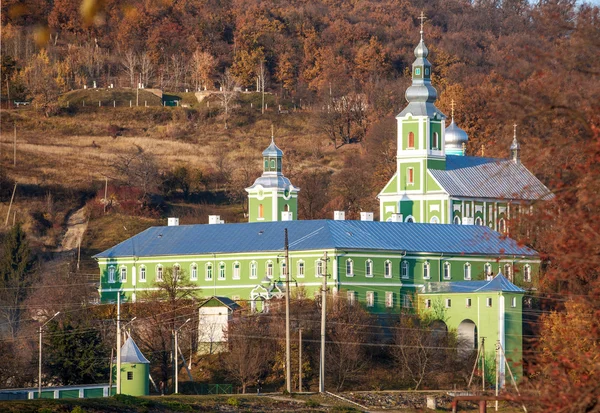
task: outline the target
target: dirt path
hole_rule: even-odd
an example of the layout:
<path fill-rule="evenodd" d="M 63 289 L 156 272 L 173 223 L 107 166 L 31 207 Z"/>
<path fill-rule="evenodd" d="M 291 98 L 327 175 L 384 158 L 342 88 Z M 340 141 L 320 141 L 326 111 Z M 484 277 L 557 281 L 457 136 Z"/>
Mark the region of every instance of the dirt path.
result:
<path fill-rule="evenodd" d="M 79 242 L 85 231 L 87 229 L 88 221 L 86 214 L 85 206 L 70 215 L 67 221 L 67 229 L 60 246 L 57 250 L 58 252 L 75 250 L 78 246 Z"/>

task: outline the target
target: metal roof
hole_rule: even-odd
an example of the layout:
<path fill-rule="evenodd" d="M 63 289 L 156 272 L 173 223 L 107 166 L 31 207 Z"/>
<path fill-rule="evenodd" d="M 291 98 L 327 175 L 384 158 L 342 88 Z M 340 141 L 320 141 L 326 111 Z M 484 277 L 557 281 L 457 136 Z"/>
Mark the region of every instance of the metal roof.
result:
<path fill-rule="evenodd" d="M 499 272 L 492 280 L 486 281 L 475 280 L 467 281 L 445 282 L 435 282 L 427 283 L 422 289 L 422 293 L 465 293 L 488 292 L 501 292 L 524 293 L 525 291 L 515 285 Z"/>
<path fill-rule="evenodd" d="M 211 297 L 207 299 L 202 303 L 199 306 L 199 308 L 203 307 L 207 305 L 212 301 L 216 301 L 220 302 L 223 306 L 227 307 L 231 310 L 233 311 L 238 309 L 242 307 L 241 306 L 231 299 L 227 297 L 221 296 L 211 296 Z"/>
<path fill-rule="evenodd" d="M 280 173 L 276 174 L 267 172 L 261 176 L 256 179 L 252 186 L 246 189 L 253 189 L 259 185 L 267 189 L 274 188 L 278 188 L 282 189 L 289 188 L 291 184 L 290 180 L 284 176 Z"/>
<path fill-rule="evenodd" d="M 288 229 L 290 251 L 299 251 L 335 249 L 342 250 L 368 250 L 460 254 L 538 256 L 535 251 L 484 226 L 404 223 L 369 221 L 308 220 L 302 221 L 265 222 L 222 224 L 213 224 L 152 227 L 95 256 L 95 258 L 140 257 L 175 255 L 195 255 L 217 253 L 234 253 L 276 251 L 283 251 L 284 229 Z"/>
<path fill-rule="evenodd" d="M 131 337 L 128 337 L 124 344 L 121 348 L 121 363 L 130 363 L 134 364 L 136 363 L 149 364 L 150 362 L 146 359 L 137 346 Z"/>
<path fill-rule="evenodd" d="M 550 190 L 533 175 L 525 166 L 510 159 L 500 159 L 464 156 L 446 155 L 446 170 L 429 169 L 429 171 L 447 193 L 451 196 L 475 198 L 538 200 L 548 200 L 554 197 Z"/>
<path fill-rule="evenodd" d="M 274 142 L 273 137 L 272 140 L 269 146 L 262 153 L 263 157 L 281 157 L 283 156 L 283 152 L 278 148 Z"/>

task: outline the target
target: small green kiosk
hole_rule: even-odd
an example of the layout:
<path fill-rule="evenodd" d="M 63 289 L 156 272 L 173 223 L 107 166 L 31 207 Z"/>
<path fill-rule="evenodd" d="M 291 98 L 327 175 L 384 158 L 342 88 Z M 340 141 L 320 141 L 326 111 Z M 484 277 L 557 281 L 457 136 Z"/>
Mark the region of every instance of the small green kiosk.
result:
<path fill-rule="evenodd" d="M 121 349 L 121 394 L 136 396 L 142 396 L 149 395 L 149 366 L 150 362 L 143 355 L 131 337 L 128 337 Z"/>

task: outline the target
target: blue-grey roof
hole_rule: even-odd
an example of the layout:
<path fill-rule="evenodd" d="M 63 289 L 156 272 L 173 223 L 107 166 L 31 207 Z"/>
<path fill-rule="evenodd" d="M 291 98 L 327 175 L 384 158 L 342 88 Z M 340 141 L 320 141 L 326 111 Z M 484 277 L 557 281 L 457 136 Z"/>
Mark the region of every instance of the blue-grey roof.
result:
<path fill-rule="evenodd" d="M 335 249 L 342 250 L 370 250 L 460 254 L 538 256 L 535 251 L 484 226 L 428 224 L 363 221 L 306 220 L 296 221 L 190 225 L 152 227 L 95 256 L 95 258 L 140 257 L 175 255 L 195 255 L 217 253 L 232 253 L 278 251 L 283 250 L 284 228 L 288 229 L 290 251 L 299 251 Z"/>
<path fill-rule="evenodd" d="M 212 296 L 199 305 L 199 307 L 202 307 L 206 305 L 210 302 L 215 300 L 219 302 L 224 306 L 229 308 L 229 309 L 233 311 L 238 309 L 242 307 L 241 306 L 231 299 L 227 297 L 221 296 Z"/>
<path fill-rule="evenodd" d="M 429 171 L 447 193 L 451 196 L 475 198 L 540 200 L 548 200 L 554 197 L 550 190 L 535 177 L 525 166 L 510 159 L 500 159 L 464 156 L 446 155 L 446 170 L 438 170 L 430 169 Z"/>
<path fill-rule="evenodd" d="M 137 364 L 135 363 L 149 364 L 150 362 L 146 359 L 137 346 L 131 337 L 129 337 L 121 348 L 121 363 L 128 363 Z"/>
<path fill-rule="evenodd" d="M 272 140 L 269 146 L 262 153 L 263 157 L 281 157 L 283 156 L 283 152 L 275 145 L 274 140 Z"/>
<path fill-rule="evenodd" d="M 441 282 L 435 282 L 427 283 L 422 289 L 422 293 L 464 293 L 487 292 L 501 292 L 524 293 L 525 291 L 515 285 L 505 277 L 502 273 L 498 273 L 492 280 L 486 281 L 481 281 L 477 280 L 471 281 Z"/>
<path fill-rule="evenodd" d="M 256 179 L 252 186 L 246 189 L 252 189 L 259 185 L 266 189 L 271 188 L 275 188 L 282 189 L 289 188 L 291 184 L 290 180 L 281 174 L 265 173 Z"/>

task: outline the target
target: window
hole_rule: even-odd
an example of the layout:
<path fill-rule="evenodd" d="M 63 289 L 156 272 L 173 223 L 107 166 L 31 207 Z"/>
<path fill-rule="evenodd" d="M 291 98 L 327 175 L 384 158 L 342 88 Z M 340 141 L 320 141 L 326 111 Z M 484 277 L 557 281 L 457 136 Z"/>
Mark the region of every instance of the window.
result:
<path fill-rule="evenodd" d="M 393 292 L 386 292 L 385 295 L 385 304 L 387 308 L 393 308 L 394 304 L 393 296 Z"/>
<path fill-rule="evenodd" d="M 505 264 L 504 267 L 504 276 L 510 280 L 511 281 L 513 280 L 512 275 L 512 265 L 510 264 Z"/>
<path fill-rule="evenodd" d="M 446 308 L 451 308 L 451 300 L 452 299 L 448 298 L 445 300 L 445 304 Z"/>
<path fill-rule="evenodd" d="M 431 299 L 426 299 L 424 302 L 425 308 L 429 309 L 430 307 L 431 309 Z"/>
<path fill-rule="evenodd" d="M 272 159 L 271 162 L 271 168 L 273 168 L 274 170 L 275 166 L 275 160 Z"/>
<path fill-rule="evenodd" d="M 195 281 L 197 280 L 198 276 L 198 268 L 197 264 L 192 264 L 190 268 L 190 280 Z"/>
<path fill-rule="evenodd" d="M 273 276 L 273 263 L 272 261 L 268 261 L 266 267 L 266 273 L 267 277 L 272 278 Z"/>
<path fill-rule="evenodd" d="M 258 209 L 258 218 L 264 218 L 264 211 L 263 204 L 259 204 Z"/>
<path fill-rule="evenodd" d="M 451 279 L 451 266 L 449 262 L 445 262 L 444 265 L 443 269 L 444 269 L 443 275 L 444 279 L 448 280 Z"/>
<path fill-rule="evenodd" d="M 429 76 L 430 72 L 430 70 L 427 66 L 424 71 L 425 75 L 428 76 Z"/>
<path fill-rule="evenodd" d="M 433 216 L 430 220 L 430 223 L 435 224 L 439 224 L 439 222 L 440 222 L 438 217 L 437 216 Z"/>
<path fill-rule="evenodd" d="M 319 260 L 316 261 L 316 274 L 318 277 L 322 277 L 324 273 L 323 262 L 323 261 L 319 259 Z"/>
<path fill-rule="evenodd" d="M 127 281 L 127 268 L 125 267 L 121 267 L 120 270 L 120 282 L 122 282 L 122 283 Z"/>
<path fill-rule="evenodd" d="M 430 264 L 427 260 L 423 265 L 423 278 L 426 279 L 430 279 Z"/>
<path fill-rule="evenodd" d="M 373 277 L 373 263 L 370 259 L 365 262 L 365 276 L 368 277 Z"/>
<path fill-rule="evenodd" d="M 253 260 L 250 264 L 250 278 L 252 279 L 256 279 L 257 277 L 257 263 L 254 261 Z"/>
<path fill-rule="evenodd" d="M 213 278 L 213 268 L 212 263 L 208 263 L 206 264 L 205 273 L 205 279 L 208 280 L 212 280 Z"/>
<path fill-rule="evenodd" d="M 489 297 L 487 298 L 486 299 L 486 303 L 487 307 L 492 307 L 492 299 L 493 298 Z"/>
<path fill-rule="evenodd" d="M 460 225 L 461 224 L 461 220 L 459 216 L 455 216 L 453 220 L 453 223 L 457 225 Z"/>
<path fill-rule="evenodd" d="M 511 302 L 511 307 L 515 308 L 516 306 L 517 308 L 517 299 L 516 297 L 512 297 Z"/>
<path fill-rule="evenodd" d="M 298 261 L 297 266 L 297 275 L 299 278 L 303 278 L 305 274 L 305 265 L 303 261 Z"/>
<path fill-rule="evenodd" d="M 285 279 L 287 275 L 287 268 L 285 260 L 284 259 L 281 263 L 280 274 L 280 278 L 282 277 Z"/>
<path fill-rule="evenodd" d="M 139 277 L 140 282 L 146 282 L 146 270 L 145 266 L 141 266 L 140 268 L 140 272 Z"/>
<path fill-rule="evenodd" d="M 374 292 L 372 291 L 367 291 L 366 296 L 366 306 L 369 307 L 374 307 Z"/>
<path fill-rule="evenodd" d="M 403 261 L 401 265 L 401 278 L 404 279 L 408 279 L 409 277 L 409 265 L 407 261 Z"/>
<path fill-rule="evenodd" d="M 414 222 L 414 218 L 412 216 L 408 216 L 405 221 L 407 223 L 412 223 Z"/>
<path fill-rule="evenodd" d="M 471 210 L 470 208 L 471 204 L 469 203 L 465 203 L 465 215 L 466 217 L 470 217 L 471 215 Z"/>
<path fill-rule="evenodd" d="M 502 233 L 505 233 L 506 231 L 506 226 L 505 221 L 502 217 L 498 222 L 498 231 Z"/>
<path fill-rule="evenodd" d="M 219 264 L 219 270 L 218 279 L 221 280 L 225 280 L 226 276 L 225 271 L 225 263 L 221 262 Z"/>
<path fill-rule="evenodd" d="M 435 149 L 439 149 L 439 134 L 436 132 L 434 132 L 433 135 L 432 144 L 432 148 Z"/>
<path fill-rule="evenodd" d="M 108 270 L 108 282 L 110 283 L 114 283 L 115 281 L 115 268 L 113 267 L 109 267 Z"/>
<path fill-rule="evenodd" d="M 163 280 L 163 269 L 162 265 L 158 265 L 156 268 L 156 281 L 158 282 L 162 282 Z"/>
<path fill-rule="evenodd" d="M 482 226 L 483 224 L 483 222 L 481 218 L 479 217 L 478 216 L 475 220 L 475 225 L 477 225 Z"/>
<path fill-rule="evenodd" d="M 411 306 L 411 300 L 410 295 L 406 294 L 403 294 L 402 297 L 402 307 L 405 308 L 410 308 Z"/>
<path fill-rule="evenodd" d="M 354 275 L 353 268 L 353 260 L 349 259 L 347 259 L 346 262 L 346 276 L 351 277 Z"/>
<path fill-rule="evenodd" d="M 392 278 L 392 262 L 388 260 L 387 260 L 384 265 L 384 277 L 387 278 Z"/>
<path fill-rule="evenodd" d="M 470 263 L 466 263 L 464 266 L 464 280 L 471 280 L 471 265 Z"/>
<path fill-rule="evenodd" d="M 407 184 L 411 184 L 410 185 L 414 184 L 414 168 L 407 168 Z"/>
<path fill-rule="evenodd" d="M 414 140 L 414 134 L 413 132 L 409 132 L 408 136 L 408 140 L 407 147 L 409 148 L 413 148 L 415 147 Z"/>
<path fill-rule="evenodd" d="M 469 308 L 470 308 L 472 304 L 472 300 L 471 298 L 467 298 L 466 301 L 466 307 Z"/>
<path fill-rule="evenodd" d="M 234 262 L 233 267 L 233 271 L 232 278 L 236 280 L 239 280 L 240 278 L 240 263 L 238 262 Z"/>
<path fill-rule="evenodd" d="M 527 264 L 523 266 L 523 281 L 527 282 L 531 282 L 531 266 Z"/>
<path fill-rule="evenodd" d="M 133 373 L 132 371 L 128 371 L 127 374 L 127 378 L 128 382 L 129 380 L 133 380 Z"/>
<path fill-rule="evenodd" d="M 181 270 L 179 265 L 177 264 L 173 266 L 172 273 L 174 279 L 178 281 L 180 280 L 181 274 Z"/>
<path fill-rule="evenodd" d="M 491 280 L 493 276 L 492 271 L 492 266 L 490 263 L 486 263 L 484 266 L 484 275 L 486 279 L 487 280 Z"/>
<path fill-rule="evenodd" d="M 348 291 L 347 294 L 347 298 L 349 305 L 353 306 L 355 304 L 356 298 L 356 293 L 353 291 Z"/>
<path fill-rule="evenodd" d="M 415 75 L 420 76 L 421 72 L 421 68 L 417 67 L 416 69 L 415 67 Z"/>

